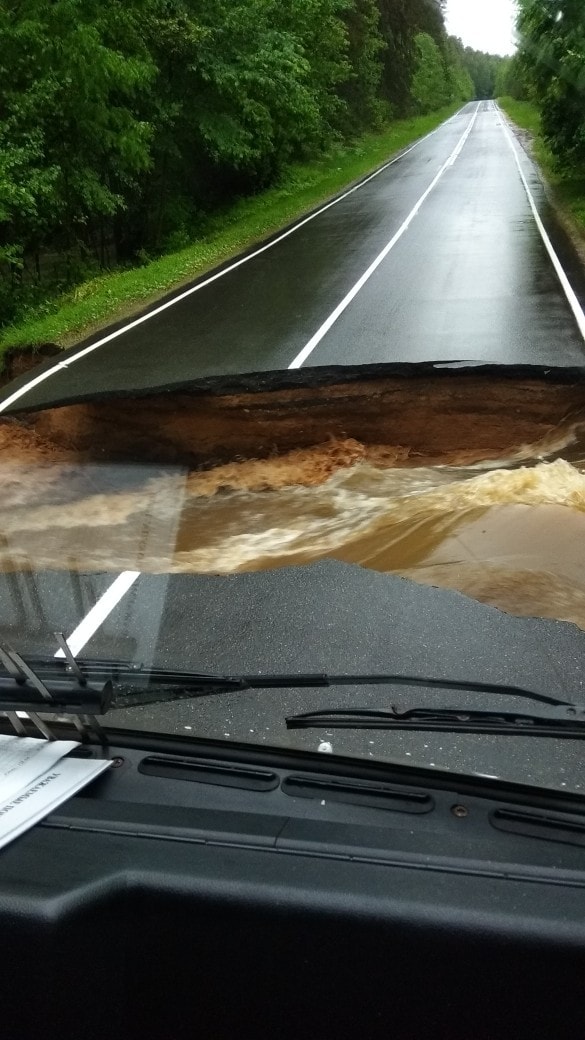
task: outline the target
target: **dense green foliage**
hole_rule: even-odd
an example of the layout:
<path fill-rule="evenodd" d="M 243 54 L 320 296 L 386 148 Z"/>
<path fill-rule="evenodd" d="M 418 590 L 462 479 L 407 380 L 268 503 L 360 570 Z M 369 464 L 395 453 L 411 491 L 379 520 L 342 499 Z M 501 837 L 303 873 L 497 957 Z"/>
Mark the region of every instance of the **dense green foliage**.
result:
<path fill-rule="evenodd" d="M 496 97 L 496 79 L 504 60 L 500 57 L 477 51 L 469 47 L 462 47 L 460 57 L 461 63 L 468 73 L 473 83 L 476 99 L 489 99 Z"/>
<path fill-rule="evenodd" d="M 496 97 L 508 97 L 518 101 L 525 101 L 531 99 L 532 93 L 526 68 L 520 55 L 516 53 L 513 57 L 502 59 L 496 76 L 495 91 Z"/>
<path fill-rule="evenodd" d="M 417 49 L 417 61 L 411 87 L 413 101 L 420 112 L 429 112 L 434 110 L 438 104 L 444 105 L 453 100 L 467 101 L 475 96 L 474 84 L 465 66 L 463 58 L 464 53 L 459 41 L 452 38 L 438 42 L 427 33 L 420 33 L 415 38 Z"/>
<path fill-rule="evenodd" d="M 415 38 L 418 54 L 418 59 L 411 87 L 413 99 L 419 111 L 425 113 L 433 110 L 437 105 L 445 104 L 448 100 L 449 88 L 446 73 L 446 65 L 440 47 L 428 33 L 421 33 Z"/>
<path fill-rule="evenodd" d="M 585 6 L 581 0 L 519 0 L 518 28 L 521 40 L 518 67 L 528 85 L 528 90 L 540 109 L 544 139 L 560 167 L 575 172 L 582 170 L 585 159 Z"/>
<path fill-rule="evenodd" d="M 5 0 L 0 7 L 0 324 L 10 323 L 43 300 L 93 274 L 120 264 L 136 264 L 191 243 L 226 204 L 277 183 L 292 162 L 309 161 L 335 144 L 399 118 L 480 95 L 470 76 L 464 48 L 446 36 L 441 0 Z"/>

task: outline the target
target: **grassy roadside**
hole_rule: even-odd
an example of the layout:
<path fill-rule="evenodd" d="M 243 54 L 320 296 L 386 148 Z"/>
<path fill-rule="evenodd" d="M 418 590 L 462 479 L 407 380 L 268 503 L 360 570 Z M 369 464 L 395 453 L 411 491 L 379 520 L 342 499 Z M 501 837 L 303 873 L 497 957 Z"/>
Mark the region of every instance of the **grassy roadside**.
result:
<path fill-rule="evenodd" d="M 553 191 L 554 198 L 563 216 L 568 217 L 571 226 L 581 239 L 585 239 L 585 177 L 560 170 L 542 135 L 539 111 L 533 103 L 505 97 L 498 99 L 498 103 L 517 127 L 528 132 L 532 137 L 532 152 Z"/>
<path fill-rule="evenodd" d="M 379 133 L 369 133 L 346 145 L 337 147 L 317 161 L 292 166 L 278 185 L 256 196 L 240 200 L 220 215 L 210 218 L 206 232 L 192 244 L 178 252 L 164 256 L 140 267 L 105 274 L 81 284 L 71 291 L 36 308 L 21 322 L 4 330 L 0 335 L 0 372 L 7 352 L 17 348 L 34 349 L 42 344 L 52 343 L 65 348 L 113 321 L 126 317 L 271 234 L 320 204 L 381 165 L 402 149 L 434 129 L 459 108 L 458 104 L 428 115 L 395 122 Z"/>

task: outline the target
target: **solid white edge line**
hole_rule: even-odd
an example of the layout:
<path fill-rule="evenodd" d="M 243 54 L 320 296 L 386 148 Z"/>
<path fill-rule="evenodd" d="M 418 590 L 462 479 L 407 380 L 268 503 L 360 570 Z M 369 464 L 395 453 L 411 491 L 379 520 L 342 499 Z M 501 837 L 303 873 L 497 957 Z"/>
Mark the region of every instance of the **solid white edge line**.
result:
<path fill-rule="evenodd" d="M 505 122 L 505 118 L 501 109 L 497 105 L 497 110 L 501 118 L 500 123 L 505 137 L 512 152 L 530 205 L 531 210 L 547 251 L 566 296 L 582 336 L 585 341 L 585 314 L 551 241 L 539 213 L 533 196 L 521 166 L 518 153 L 509 130 Z"/>
<path fill-rule="evenodd" d="M 119 329 L 109 334 L 63 361 L 58 362 L 52 367 L 33 378 L 0 403 L 0 414 L 27 393 L 51 377 L 61 369 L 66 369 L 76 362 L 94 351 L 181 301 L 273 247 L 314 219 L 358 190 L 409 154 L 436 133 L 445 124 L 441 124 L 435 129 L 419 139 L 406 149 L 345 192 L 292 226 L 269 242 L 169 300 Z M 458 111 L 451 119 L 460 114 Z"/>
<path fill-rule="evenodd" d="M 125 594 L 140 576 L 140 572 L 134 571 L 125 571 L 119 575 L 67 639 L 68 645 L 74 657 L 78 655 L 100 626 L 117 605 Z M 54 658 L 64 658 L 64 652 L 60 649 L 54 654 Z"/>
<path fill-rule="evenodd" d="M 479 103 L 464 133 L 451 154 L 391 240 L 379 254 L 360 278 L 346 295 L 288 367 L 290 369 L 296 369 L 300 367 L 335 323 L 404 234 L 418 213 L 424 203 L 448 168 L 452 166 L 460 154 L 472 130 L 480 107 Z"/>

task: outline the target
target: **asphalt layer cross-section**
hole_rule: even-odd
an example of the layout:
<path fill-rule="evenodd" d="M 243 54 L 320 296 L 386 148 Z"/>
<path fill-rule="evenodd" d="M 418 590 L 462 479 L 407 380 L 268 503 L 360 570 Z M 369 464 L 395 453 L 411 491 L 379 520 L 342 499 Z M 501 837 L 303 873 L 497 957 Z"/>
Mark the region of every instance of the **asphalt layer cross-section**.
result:
<path fill-rule="evenodd" d="M 208 273 L 169 306 L 132 327 L 127 321 L 92 337 L 58 359 L 69 363 L 15 402 L 14 409 L 77 399 L 97 391 L 120 391 L 172 385 L 207 376 L 288 369 L 397 233 L 443 169 L 442 174 L 399 240 L 302 364 L 306 366 L 455 360 L 516 364 L 581 365 L 585 360 L 585 343 L 538 230 L 499 111 L 493 102 L 470 104 L 373 178 L 259 252 L 251 250 L 248 259 L 211 281 Z M 574 254 L 551 213 L 538 173 L 520 145 L 514 141 L 519 160 L 544 222 L 578 298 L 585 302 L 585 279 Z M 75 362 L 76 354 L 117 330 L 121 333 Z M 31 377 L 26 376 L 6 388 L 0 402 Z"/>

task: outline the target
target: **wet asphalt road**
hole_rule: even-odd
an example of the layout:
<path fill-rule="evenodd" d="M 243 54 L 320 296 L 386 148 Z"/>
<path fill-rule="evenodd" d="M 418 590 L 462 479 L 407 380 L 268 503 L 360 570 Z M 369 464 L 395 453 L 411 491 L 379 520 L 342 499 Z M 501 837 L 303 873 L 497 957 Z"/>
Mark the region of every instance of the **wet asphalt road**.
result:
<path fill-rule="evenodd" d="M 173 384 L 203 375 L 289 367 L 402 225 L 444 166 L 444 172 L 399 241 L 304 361 L 305 365 L 456 359 L 510 363 L 583 364 L 583 340 L 537 230 L 518 171 L 493 104 L 482 104 L 459 155 L 453 155 L 478 106 L 470 105 L 388 169 L 268 249 L 48 378 L 18 402 L 29 407 L 81 397 L 93 389 L 120 390 Z M 87 656 L 116 656 L 178 668 L 236 673 L 263 671 L 400 672 L 515 684 L 581 698 L 585 634 L 570 625 L 535 619 L 516 619 L 459 595 L 332 562 L 234 577 L 141 575 L 83 650 Z M 350 703 L 361 706 L 439 703 L 419 690 L 340 689 L 232 694 L 190 704 L 151 708 L 111 720 L 151 728 L 243 741 L 285 744 L 316 749 L 321 741 L 331 742 L 334 751 L 467 771 L 581 790 L 583 749 L 580 743 L 443 735 L 286 731 L 284 714 Z M 115 578 L 113 574 L 40 573 L 31 568 L 0 576 L 0 637 L 24 652 L 54 652 L 53 630 L 72 631 Z M 521 164 L 578 297 L 585 300 L 583 276 L 548 212 L 540 182 L 528 158 L 519 151 Z M 442 694 L 442 704 L 459 702 Z M 528 710 L 525 702 L 505 705 Z"/>
<path fill-rule="evenodd" d="M 179 669 L 225 673 L 308 672 L 352 673 L 391 672 L 518 685 L 549 694 L 585 700 L 584 676 L 585 634 L 573 626 L 548 620 L 515 618 L 462 596 L 331 560 L 309 566 L 235 576 L 141 576 L 85 647 L 85 656 L 114 657 Z M 583 742 L 464 735 L 306 730 L 288 731 L 283 720 L 286 714 L 335 706 L 383 707 L 452 706 L 462 705 L 456 693 L 358 687 L 232 693 L 200 700 L 111 713 L 110 724 L 251 743 L 274 744 L 317 750 L 321 741 L 330 743 L 334 752 L 463 772 L 477 772 L 525 782 L 584 792 Z M 44 574 L 0 575 L 0 639 L 26 653 L 55 653 L 54 630 L 70 632 L 111 582 L 112 575 Z M 466 696 L 466 706 L 531 711 L 528 701 Z"/>
<path fill-rule="evenodd" d="M 497 107 L 490 101 L 470 104 L 377 175 L 270 245 L 217 277 L 206 275 L 171 305 L 130 328 L 127 321 L 93 337 L 59 358 L 70 367 L 54 368 L 52 376 L 18 400 L 17 407 L 34 407 L 102 391 L 119 391 L 165 386 L 211 375 L 285 369 L 299 363 L 299 355 L 318 337 L 344 300 L 401 229 L 402 236 L 303 361 L 304 366 L 440 360 L 478 361 L 511 364 L 581 365 L 585 360 L 585 344 L 539 233 Z M 585 278 L 573 253 L 550 212 L 538 174 L 518 142 L 514 143 L 520 163 L 543 219 L 579 299 L 585 302 Z M 115 337 L 74 362 L 76 355 L 104 339 L 104 335 Z M 31 378 L 26 376 L 6 389 L 1 400 Z"/>

